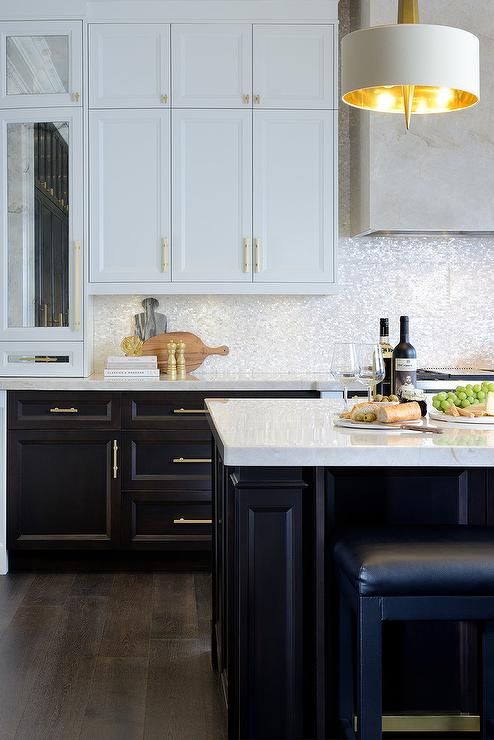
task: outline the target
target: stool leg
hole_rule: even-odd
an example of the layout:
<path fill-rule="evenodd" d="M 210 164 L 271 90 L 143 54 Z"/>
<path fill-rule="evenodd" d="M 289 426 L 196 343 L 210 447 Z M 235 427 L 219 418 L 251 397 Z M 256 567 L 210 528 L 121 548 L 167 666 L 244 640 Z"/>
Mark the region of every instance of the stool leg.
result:
<path fill-rule="evenodd" d="M 381 599 L 374 597 L 364 597 L 359 600 L 358 670 L 358 740 L 380 740 L 382 736 L 382 640 Z"/>
<path fill-rule="evenodd" d="M 483 690 L 482 723 L 482 738 L 485 740 L 494 740 L 494 621 L 489 621 L 484 624 L 483 639 Z"/>
<path fill-rule="evenodd" d="M 339 605 L 339 626 L 338 630 L 339 640 L 338 667 L 339 674 L 338 689 L 338 700 L 339 718 L 342 723 L 348 723 L 349 727 L 353 727 L 353 718 L 354 708 L 353 703 L 353 671 L 352 618 L 353 614 L 350 606 L 343 593 L 340 592 Z"/>

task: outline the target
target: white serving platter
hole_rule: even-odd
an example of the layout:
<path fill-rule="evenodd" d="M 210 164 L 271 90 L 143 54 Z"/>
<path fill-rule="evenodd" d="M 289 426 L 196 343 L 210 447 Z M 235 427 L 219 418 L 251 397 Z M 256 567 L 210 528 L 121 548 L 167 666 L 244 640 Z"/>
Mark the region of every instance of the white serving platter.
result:
<path fill-rule="evenodd" d="M 494 417 L 490 416 L 475 417 L 473 418 L 461 416 L 450 416 L 441 412 L 429 411 L 429 417 L 433 420 L 448 424 L 457 424 L 484 425 L 494 426 Z"/>
<path fill-rule="evenodd" d="M 386 424 L 377 422 L 358 422 L 347 419 L 336 417 L 334 420 L 334 426 L 355 429 L 360 429 L 382 431 L 391 431 L 407 433 L 408 432 L 412 432 L 414 431 L 401 428 L 402 424 L 422 426 L 424 420 L 407 421 L 399 422 L 395 424 L 391 423 Z"/>

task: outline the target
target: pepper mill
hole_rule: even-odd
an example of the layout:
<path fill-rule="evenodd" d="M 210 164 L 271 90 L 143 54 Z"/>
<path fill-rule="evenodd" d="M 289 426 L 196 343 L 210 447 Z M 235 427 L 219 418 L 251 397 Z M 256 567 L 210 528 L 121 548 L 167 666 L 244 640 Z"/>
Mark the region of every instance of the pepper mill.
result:
<path fill-rule="evenodd" d="M 186 343 L 180 340 L 177 344 L 176 362 L 177 368 L 177 374 L 179 379 L 184 379 L 186 375 L 186 368 L 185 355 Z"/>
<path fill-rule="evenodd" d="M 177 367 L 176 354 L 177 345 L 174 341 L 167 344 L 168 351 L 167 374 L 170 379 L 176 379 L 177 375 Z"/>

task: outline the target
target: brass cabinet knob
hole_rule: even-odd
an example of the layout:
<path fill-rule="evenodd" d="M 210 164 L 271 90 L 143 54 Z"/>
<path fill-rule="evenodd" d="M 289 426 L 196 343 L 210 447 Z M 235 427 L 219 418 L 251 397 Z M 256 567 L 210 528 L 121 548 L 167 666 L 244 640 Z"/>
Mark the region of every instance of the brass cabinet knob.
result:
<path fill-rule="evenodd" d="M 242 96 L 242 100 L 244 104 L 249 104 L 250 100 L 250 95 L 246 94 Z"/>
<path fill-rule="evenodd" d="M 162 94 L 161 97 L 161 101 L 163 104 L 167 104 L 168 102 L 168 95 L 166 94 Z"/>

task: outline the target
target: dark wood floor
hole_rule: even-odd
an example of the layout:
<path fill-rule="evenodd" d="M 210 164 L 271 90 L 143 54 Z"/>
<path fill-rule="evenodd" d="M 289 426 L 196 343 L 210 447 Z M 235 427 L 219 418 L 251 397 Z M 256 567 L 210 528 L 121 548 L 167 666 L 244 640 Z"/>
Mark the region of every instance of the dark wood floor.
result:
<path fill-rule="evenodd" d="M 154 740 L 222 740 L 226 738 L 225 718 L 218 686 L 210 665 L 209 627 L 210 611 L 210 576 L 203 574 L 148 573 L 144 574 L 11 575 L 0 578 L 0 740 Z"/>

